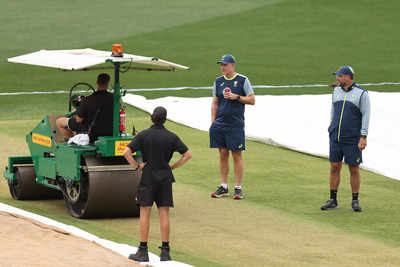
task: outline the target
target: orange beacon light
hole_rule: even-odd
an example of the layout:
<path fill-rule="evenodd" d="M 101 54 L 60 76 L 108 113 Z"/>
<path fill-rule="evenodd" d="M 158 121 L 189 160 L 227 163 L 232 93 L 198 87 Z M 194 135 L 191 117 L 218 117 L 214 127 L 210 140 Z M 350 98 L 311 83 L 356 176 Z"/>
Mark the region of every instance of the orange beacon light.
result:
<path fill-rule="evenodd" d="M 112 55 L 110 56 L 117 57 L 123 57 L 123 48 L 121 44 L 113 44 L 112 47 Z"/>

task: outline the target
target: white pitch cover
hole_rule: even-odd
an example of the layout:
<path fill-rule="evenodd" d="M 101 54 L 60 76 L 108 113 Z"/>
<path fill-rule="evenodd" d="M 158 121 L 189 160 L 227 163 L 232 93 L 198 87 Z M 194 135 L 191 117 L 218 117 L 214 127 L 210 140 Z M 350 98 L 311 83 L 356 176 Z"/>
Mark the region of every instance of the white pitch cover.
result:
<path fill-rule="evenodd" d="M 245 117 L 246 131 L 246 138 L 270 144 L 283 146 L 293 150 L 324 157 L 328 157 L 329 151 L 329 139 L 327 130 L 330 122 L 331 95 L 305 95 L 283 96 L 257 95 L 255 106 L 246 105 Z M 382 93 L 369 91 L 371 103 L 371 114 L 367 147 L 363 153 L 363 162 L 362 167 L 369 170 L 400 181 L 400 165 L 398 161 L 400 146 L 398 134 L 400 130 L 400 110 L 397 105 L 400 101 L 400 93 Z M 204 131 L 209 131 L 211 116 L 211 97 L 195 98 L 167 97 L 149 100 L 142 96 L 129 94 L 122 98 L 124 102 L 151 113 L 156 106 L 164 106 L 168 111 L 168 119 Z"/>

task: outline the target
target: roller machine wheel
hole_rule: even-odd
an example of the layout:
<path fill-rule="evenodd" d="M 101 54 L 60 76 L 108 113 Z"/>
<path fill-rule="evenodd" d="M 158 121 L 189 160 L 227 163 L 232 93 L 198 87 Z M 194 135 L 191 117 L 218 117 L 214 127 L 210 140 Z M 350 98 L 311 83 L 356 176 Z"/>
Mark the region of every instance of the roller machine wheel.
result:
<path fill-rule="evenodd" d="M 18 167 L 15 167 L 16 179 L 13 181 L 9 180 L 8 183 L 11 195 L 14 199 L 19 200 L 34 200 L 57 199 L 62 199 L 63 197 L 62 192 L 51 188 L 42 186 L 36 183 L 36 175 L 35 170 L 33 166 L 22 166 Z"/>
<path fill-rule="evenodd" d="M 101 158 L 94 156 L 84 156 L 85 167 L 82 171 L 81 179 L 77 182 L 65 181 L 64 190 L 65 190 L 64 197 L 68 210 L 73 217 L 82 218 L 95 218 L 99 217 L 103 218 L 116 217 L 130 217 L 139 215 L 139 209 L 136 203 L 136 194 L 140 179 L 140 172 L 132 169 L 123 157 Z"/>

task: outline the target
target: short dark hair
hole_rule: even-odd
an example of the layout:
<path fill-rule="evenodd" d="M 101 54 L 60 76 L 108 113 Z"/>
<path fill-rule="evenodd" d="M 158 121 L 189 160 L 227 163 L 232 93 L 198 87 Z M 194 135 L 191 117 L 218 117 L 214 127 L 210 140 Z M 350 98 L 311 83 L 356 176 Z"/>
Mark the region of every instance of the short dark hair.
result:
<path fill-rule="evenodd" d="M 97 84 L 99 85 L 103 85 L 103 86 L 108 84 L 110 80 L 110 76 L 106 73 L 102 73 L 98 75 L 97 80 Z"/>
<path fill-rule="evenodd" d="M 152 122 L 157 125 L 163 125 L 165 123 L 167 115 L 167 110 L 163 107 L 160 106 L 155 108 L 152 115 L 151 116 Z"/>

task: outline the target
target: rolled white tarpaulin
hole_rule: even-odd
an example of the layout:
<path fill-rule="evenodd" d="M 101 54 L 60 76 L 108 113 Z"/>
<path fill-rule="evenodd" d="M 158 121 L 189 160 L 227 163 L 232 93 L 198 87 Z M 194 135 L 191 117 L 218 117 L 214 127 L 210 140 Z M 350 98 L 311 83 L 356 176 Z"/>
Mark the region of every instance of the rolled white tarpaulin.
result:
<path fill-rule="evenodd" d="M 283 146 L 287 148 L 317 156 L 328 157 L 329 151 L 329 139 L 327 130 L 330 122 L 331 95 L 304 95 L 282 96 L 261 95 L 256 97 L 256 104 L 252 106 L 247 105 L 245 114 L 246 126 L 245 130 L 247 138 L 270 144 Z M 397 121 L 400 116 L 400 110 L 397 105 L 400 101 L 400 93 L 380 93 L 370 91 L 371 107 L 371 115 L 367 147 L 363 152 L 363 162 L 361 167 L 400 181 L 400 164 L 398 164 L 398 153 L 400 149 L 400 142 L 398 136 L 400 125 Z M 195 98 L 167 97 L 149 100 L 142 96 L 129 94 L 122 98 L 124 102 L 150 113 L 156 106 L 164 106 L 168 111 L 168 119 L 203 131 L 209 131 L 211 115 L 211 97 Z"/>

